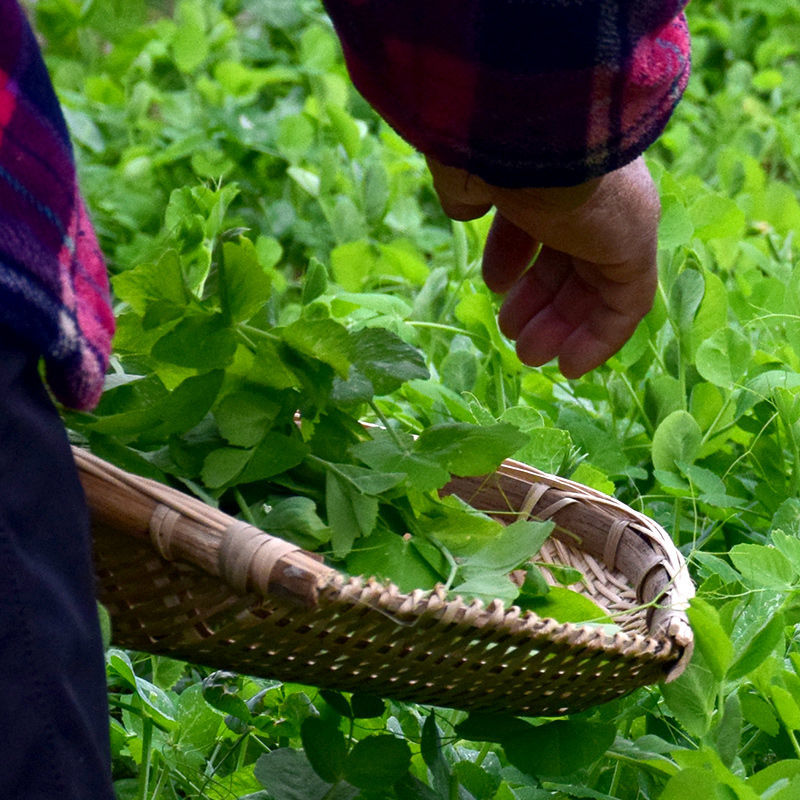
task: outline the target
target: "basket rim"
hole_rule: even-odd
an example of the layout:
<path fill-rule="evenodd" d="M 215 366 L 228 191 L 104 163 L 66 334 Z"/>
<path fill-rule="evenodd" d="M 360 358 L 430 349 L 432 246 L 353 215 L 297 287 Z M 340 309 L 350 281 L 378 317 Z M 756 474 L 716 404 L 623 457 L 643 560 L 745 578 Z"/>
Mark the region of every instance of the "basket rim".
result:
<path fill-rule="evenodd" d="M 467 603 L 459 596 L 446 597 L 442 586 L 405 593 L 390 581 L 380 582 L 369 576 L 349 577 L 322 562 L 319 556 L 231 516 L 179 490 L 126 471 L 81 448 L 72 447 L 80 471 L 130 497 L 134 492 L 147 499 L 146 514 L 125 521 L 131 535 L 148 540 L 163 559 L 186 561 L 223 580 L 238 594 L 252 592 L 266 599 L 282 597 L 309 608 L 322 604 L 337 603 L 368 606 L 406 628 L 411 620 L 433 620 L 493 629 L 529 639 L 542 635 L 567 646 L 571 643 L 630 659 L 639 657 L 662 662 L 665 681 L 675 680 L 684 670 L 693 652 L 693 634 L 685 611 L 695 591 L 684 560 L 664 529 L 654 521 L 612 497 L 578 483 L 552 475 L 513 459 L 506 459 L 495 474 L 527 482 L 531 487 L 522 508 L 517 510 L 518 518 L 528 518 L 549 488 L 561 493 L 564 501 L 551 515 L 571 504 L 579 503 L 604 510 L 626 523 L 619 528 L 618 545 L 624 531 L 632 531 L 657 550 L 668 578 L 657 599 L 660 618 L 650 636 L 619 631 L 611 635 L 596 626 L 559 622 L 496 600 L 486 605 L 477 599 Z M 94 515 L 98 510 L 97 494 L 86 491 Z M 101 509 L 99 515 L 113 518 L 114 510 Z M 203 537 L 203 546 L 196 545 L 195 538 Z"/>

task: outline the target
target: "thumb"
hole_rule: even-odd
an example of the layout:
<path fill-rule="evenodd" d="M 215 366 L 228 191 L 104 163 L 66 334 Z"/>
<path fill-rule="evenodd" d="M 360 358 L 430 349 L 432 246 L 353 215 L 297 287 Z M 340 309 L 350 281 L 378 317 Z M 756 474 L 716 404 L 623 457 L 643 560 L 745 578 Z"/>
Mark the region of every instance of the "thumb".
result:
<path fill-rule="evenodd" d="M 450 218 L 458 220 L 471 220 L 482 216 L 489 211 L 492 205 L 489 186 L 482 180 L 463 169 L 447 166 L 430 157 L 425 157 L 433 179 L 433 183 L 443 209 Z"/>

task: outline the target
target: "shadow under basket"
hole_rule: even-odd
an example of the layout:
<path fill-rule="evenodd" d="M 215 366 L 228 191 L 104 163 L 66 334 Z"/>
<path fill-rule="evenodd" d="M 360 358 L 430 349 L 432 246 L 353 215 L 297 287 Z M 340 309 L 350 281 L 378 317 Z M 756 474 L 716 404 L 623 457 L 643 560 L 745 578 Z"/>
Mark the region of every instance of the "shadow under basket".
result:
<path fill-rule="evenodd" d="M 398 700 L 469 710 L 549 716 L 571 713 L 620 697 L 641 686 L 678 677 L 690 659 L 694 639 L 685 611 L 694 590 L 683 559 L 662 527 L 611 497 L 508 459 L 490 477 L 454 479 L 442 492 L 456 494 L 477 509 L 498 515 L 498 519 L 552 519 L 556 526 L 536 560 L 578 568 L 585 580 L 573 586 L 613 615 L 621 630 L 610 634 L 603 627 L 558 622 L 493 601 L 490 605 L 447 598 L 443 590 L 402 592 L 394 585 L 363 578 L 347 578 L 314 555 L 162 484 L 123 471 L 85 451 L 73 449 L 92 515 L 98 598 L 111 614 L 114 642 L 120 646 L 256 676 L 371 694 Z"/>

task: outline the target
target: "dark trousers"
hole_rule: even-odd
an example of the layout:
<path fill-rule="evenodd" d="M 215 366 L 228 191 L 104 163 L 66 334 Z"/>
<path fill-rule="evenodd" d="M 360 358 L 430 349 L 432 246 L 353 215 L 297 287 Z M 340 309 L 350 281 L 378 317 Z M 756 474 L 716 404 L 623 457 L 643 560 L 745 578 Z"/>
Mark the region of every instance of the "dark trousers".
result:
<path fill-rule="evenodd" d="M 109 728 L 103 654 L 93 590 L 87 509 L 61 421 L 38 376 L 37 359 L 12 333 L 0 328 L 0 799 L 15 800 L 110 800 L 114 797 L 110 779 Z"/>

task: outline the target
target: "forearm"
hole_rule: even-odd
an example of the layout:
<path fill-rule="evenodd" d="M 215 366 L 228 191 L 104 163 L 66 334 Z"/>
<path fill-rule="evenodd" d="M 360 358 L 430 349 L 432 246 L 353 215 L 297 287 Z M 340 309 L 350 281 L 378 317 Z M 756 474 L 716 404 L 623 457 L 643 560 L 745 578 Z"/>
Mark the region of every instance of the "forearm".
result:
<path fill-rule="evenodd" d="M 686 0 L 662 0 L 525 3 L 497 0 L 324 0 L 341 39 L 354 84 L 398 132 L 423 152 L 448 165 L 460 167 L 492 184 L 510 187 L 575 185 L 617 169 L 640 155 L 662 131 L 689 78 L 689 39 L 681 10 Z"/>

